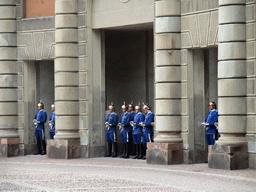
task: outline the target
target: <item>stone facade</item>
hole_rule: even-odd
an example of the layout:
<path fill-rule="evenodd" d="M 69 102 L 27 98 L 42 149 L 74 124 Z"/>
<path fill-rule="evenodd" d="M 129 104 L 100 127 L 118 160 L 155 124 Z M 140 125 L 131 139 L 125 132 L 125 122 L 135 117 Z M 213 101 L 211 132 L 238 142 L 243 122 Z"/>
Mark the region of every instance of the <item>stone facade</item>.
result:
<path fill-rule="evenodd" d="M 126 40 L 123 48 L 132 62 L 133 57 L 145 65 L 145 74 L 135 71 L 138 90 L 134 90 L 153 106 L 155 114 L 155 142 L 148 147 L 148 163 L 159 163 L 163 164 L 209 162 L 210 167 L 215 168 L 236 169 L 256 166 L 255 87 L 255 0 L 149 0 L 145 1 L 135 0 L 125 1 L 113 0 L 109 1 L 97 0 L 55 0 L 55 16 L 30 18 L 25 18 L 23 0 L 0 0 L 0 120 L 1 156 L 17 155 L 17 149 L 21 155 L 33 153 L 35 144 L 32 121 L 36 110 L 36 103 L 45 96 L 41 93 L 47 89 L 47 84 L 52 84 L 52 98 L 45 99 L 45 104 L 49 105 L 54 101 L 56 105 L 56 139 L 48 142 L 48 157 L 53 158 L 95 157 L 104 155 L 106 143 L 104 125 L 107 106 L 114 95 L 126 95 L 118 91 L 105 84 L 110 82 L 121 81 L 121 77 L 106 80 L 109 65 L 108 56 L 114 57 L 121 66 L 123 60 L 107 49 L 124 33 L 126 38 L 133 32 L 135 38 L 130 41 L 137 41 L 136 37 L 142 37 L 143 46 L 129 46 Z M 210 99 L 217 101 L 219 112 L 219 130 L 222 136 L 217 143 L 220 147 L 208 147 L 205 141 L 203 128 L 200 124 L 206 116 Z M 41 75 L 54 74 L 54 80 L 49 79 L 44 84 Z M 133 82 L 128 80 L 122 83 L 123 87 L 129 87 Z M 235 163 L 242 159 L 245 163 L 241 167 Z M 1 152 L 8 148 L 13 152 Z M 50 107 L 46 108 L 49 116 Z M 140 97 L 133 100 L 139 102 Z M 139 51 L 129 51 L 136 48 Z M 108 38 L 110 33 L 112 38 Z"/>

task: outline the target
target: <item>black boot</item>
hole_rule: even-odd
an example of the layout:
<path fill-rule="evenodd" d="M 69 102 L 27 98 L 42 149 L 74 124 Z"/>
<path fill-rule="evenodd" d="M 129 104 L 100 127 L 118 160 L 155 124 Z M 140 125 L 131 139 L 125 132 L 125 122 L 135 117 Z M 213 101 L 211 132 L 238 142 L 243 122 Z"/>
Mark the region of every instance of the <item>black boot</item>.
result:
<path fill-rule="evenodd" d="M 34 155 L 42 154 L 41 153 L 41 142 L 39 141 L 37 141 L 37 151 Z"/>
<path fill-rule="evenodd" d="M 117 143 L 115 141 L 113 144 L 113 149 L 114 151 L 112 157 L 117 157 Z"/>
<path fill-rule="evenodd" d="M 125 149 L 126 151 L 125 144 L 123 144 L 123 155 L 119 157 L 121 158 L 124 158 L 126 153 Z"/>
<path fill-rule="evenodd" d="M 142 160 L 146 160 L 146 148 L 147 150 L 146 146 L 143 145 L 142 159 Z"/>
<path fill-rule="evenodd" d="M 41 155 L 45 155 L 46 153 L 46 145 L 45 140 L 40 141 L 42 142 L 42 145 L 43 149 Z"/>
<path fill-rule="evenodd" d="M 129 143 L 126 143 L 125 146 L 125 154 L 124 158 L 129 158 Z"/>
<path fill-rule="evenodd" d="M 135 148 L 136 154 L 134 158 L 133 156 L 133 159 L 137 159 L 139 156 L 139 152 L 140 154 L 139 149 L 140 149 L 138 144 L 135 144 Z"/>
<path fill-rule="evenodd" d="M 142 159 L 143 157 L 143 153 L 142 155 L 143 151 L 143 144 L 141 144 L 143 143 L 139 144 L 139 150 L 140 148 L 139 153 L 138 159 Z"/>
<path fill-rule="evenodd" d="M 105 157 L 109 157 L 112 156 L 112 145 L 113 144 L 109 143 L 107 145 L 107 153 Z"/>

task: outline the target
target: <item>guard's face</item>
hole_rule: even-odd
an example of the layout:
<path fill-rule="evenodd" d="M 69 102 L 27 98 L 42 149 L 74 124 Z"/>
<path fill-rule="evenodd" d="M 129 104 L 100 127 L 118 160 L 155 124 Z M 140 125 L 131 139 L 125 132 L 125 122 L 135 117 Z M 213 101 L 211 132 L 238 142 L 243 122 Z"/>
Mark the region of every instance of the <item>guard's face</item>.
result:
<path fill-rule="evenodd" d="M 147 108 L 146 110 L 145 108 L 144 113 L 147 114 L 149 110 Z"/>
<path fill-rule="evenodd" d="M 211 110 L 215 109 L 215 105 L 209 105 L 209 110 Z"/>
<path fill-rule="evenodd" d="M 42 108 L 42 106 L 38 106 L 38 110 L 41 110 Z"/>
<path fill-rule="evenodd" d="M 137 114 L 140 110 L 139 109 L 135 109 L 135 111 Z"/>
<path fill-rule="evenodd" d="M 133 108 L 130 107 L 128 108 L 129 112 L 133 111 Z"/>
<path fill-rule="evenodd" d="M 110 114 L 111 113 L 114 112 L 114 109 L 109 109 Z"/>
<path fill-rule="evenodd" d="M 51 111 L 55 111 L 55 107 L 51 107 Z"/>
<path fill-rule="evenodd" d="M 124 108 L 122 108 L 122 112 L 125 113 L 126 111 L 126 109 Z"/>

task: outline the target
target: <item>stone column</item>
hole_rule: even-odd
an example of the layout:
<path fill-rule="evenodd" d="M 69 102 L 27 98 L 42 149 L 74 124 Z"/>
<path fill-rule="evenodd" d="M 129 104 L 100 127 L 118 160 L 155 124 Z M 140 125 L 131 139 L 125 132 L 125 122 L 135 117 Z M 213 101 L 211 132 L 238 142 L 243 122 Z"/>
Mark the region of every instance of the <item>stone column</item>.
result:
<path fill-rule="evenodd" d="M 147 163 L 170 164 L 179 163 L 183 162 L 182 144 L 181 131 L 181 116 L 182 112 L 181 87 L 181 50 L 180 52 L 181 44 L 181 37 L 180 33 L 181 29 L 180 8 L 180 0 L 162 0 L 158 1 L 155 1 L 155 27 L 154 31 L 155 37 L 154 36 L 155 52 L 155 130 L 157 134 L 155 138 L 155 143 L 149 143 L 147 153 Z"/>
<path fill-rule="evenodd" d="M 0 157 L 7 157 L 19 154 L 19 146 L 18 123 L 18 102 L 17 104 L 18 96 L 18 77 L 17 58 L 16 53 L 17 49 L 16 36 L 16 0 L 0 0 L 0 140 Z"/>
<path fill-rule="evenodd" d="M 80 146 L 79 125 L 79 77 L 78 73 L 79 69 L 78 58 L 78 27 L 77 4 L 77 0 L 56 0 L 55 5 L 55 23 L 56 33 L 55 39 L 56 43 L 55 52 L 55 84 L 56 128 L 56 134 L 53 140 L 48 140 L 48 157 L 53 158 L 73 158 L 80 157 Z"/>
<path fill-rule="evenodd" d="M 246 96 L 247 92 L 246 69 L 246 8 L 245 6 L 246 0 L 219 0 L 219 47 L 218 60 L 219 58 L 218 67 L 218 88 L 219 126 L 219 131 L 221 132 L 221 136 L 216 146 L 209 146 L 209 153 L 208 157 L 209 167 L 213 168 L 230 169 L 239 169 L 248 167 L 248 149 L 245 136 L 246 132 L 246 121 L 247 105 Z"/>

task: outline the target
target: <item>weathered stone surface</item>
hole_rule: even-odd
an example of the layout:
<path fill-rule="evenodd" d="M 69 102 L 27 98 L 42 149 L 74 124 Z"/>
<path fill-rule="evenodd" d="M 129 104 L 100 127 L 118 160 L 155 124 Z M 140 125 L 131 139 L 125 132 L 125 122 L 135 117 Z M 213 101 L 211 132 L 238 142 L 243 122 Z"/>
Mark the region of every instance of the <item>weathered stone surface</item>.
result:
<path fill-rule="evenodd" d="M 163 50 L 161 51 L 156 51 L 155 54 L 155 58 L 154 56 L 155 61 L 155 65 L 157 66 L 172 65 L 180 65 L 181 63 L 181 52 L 178 50 Z"/>
<path fill-rule="evenodd" d="M 246 130 L 246 116 L 233 116 L 229 115 L 231 116 L 219 116 L 219 130 L 220 132 L 231 133 L 238 133 L 245 132 Z"/>
<path fill-rule="evenodd" d="M 219 34 L 218 36 L 219 42 L 238 41 L 245 41 L 246 39 L 246 25 L 242 24 L 230 24 L 228 25 L 220 25 L 219 28 Z"/>
<path fill-rule="evenodd" d="M 55 33 L 55 42 L 66 42 L 64 43 L 71 42 L 77 42 L 78 40 L 78 30 L 76 29 L 57 29 Z"/>
<path fill-rule="evenodd" d="M 249 153 L 249 167 L 252 168 L 256 169 L 256 154 L 252 153 Z"/>
<path fill-rule="evenodd" d="M 208 155 L 208 154 L 207 150 L 183 150 L 183 162 L 186 163 L 190 164 L 193 163 L 207 163 Z"/>
<path fill-rule="evenodd" d="M 79 100 L 79 91 L 77 87 L 56 87 L 55 90 L 55 100 L 68 100 L 72 101 L 72 100 L 76 101 L 74 100 Z"/>
<path fill-rule="evenodd" d="M 76 28 L 78 25 L 78 20 L 77 15 L 56 15 L 55 18 L 55 28 L 59 29 L 60 28 Z"/>
<path fill-rule="evenodd" d="M 181 30 L 181 21 L 180 17 L 158 17 L 160 18 L 156 18 L 155 23 L 155 33 L 170 32 L 180 32 Z"/>
<path fill-rule="evenodd" d="M 161 99 L 169 98 L 167 99 L 176 98 L 181 98 L 181 83 L 159 83 L 155 85 L 155 98 L 158 99 L 163 98 Z M 174 90 L 176 91 L 173 91 Z"/>
<path fill-rule="evenodd" d="M 234 97 L 230 98 L 220 98 L 218 99 L 219 105 L 219 114 L 231 114 L 229 115 L 236 114 L 246 114 L 246 97 Z M 232 96 L 231 94 L 230 96 Z"/>
<path fill-rule="evenodd" d="M 70 43 L 67 43 L 63 44 L 56 44 L 55 49 L 55 55 L 57 58 L 60 57 L 78 57 L 78 46 L 79 45 Z"/>
<path fill-rule="evenodd" d="M 157 1 L 155 5 L 155 16 L 173 16 L 180 15 L 180 0 L 173 0 L 171 1 Z"/>
<path fill-rule="evenodd" d="M 61 13 L 59 14 L 70 13 L 76 13 L 77 11 L 77 1 L 69 0 L 56 0 L 55 5 L 55 13 Z"/>
<path fill-rule="evenodd" d="M 248 160 L 248 154 L 246 153 L 239 154 L 235 154 L 219 153 L 209 153 L 208 156 L 208 166 L 209 168 L 224 169 L 230 170 L 245 169 L 249 167 Z"/>
<path fill-rule="evenodd" d="M 154 101 L 156 102 L 156 107 L 157 105 L 156 112 L 154 112 L 158 115 L 175 115 L 173 114 L 180 115 L 182 113 L 181 110 L 181 100 L 176 100 L 177 99 L 173 100 L 158 100 Z"/>
<path fill-rule="evenodd" d="M 19 154 L 19 144 L 0 144 L 0 157 L 7 157 L 18 156 Z"/>
<path fill-rule="evenodd" d="M 247 81 L 246 79 L 223 79 L 218 81 L 218 96 L 245 96 L 247 93 L 247 87 L 243 85 L 246 85 Z"/>
<path fill-rule="evenodd" d="M 47 156 L 48 158 L 59 159 L 66 159 L 79 158 L 81 154 L 80 140 L 59 140 L 53 139 L 55 140 L 48 140 L 47 143 Z"/>
<path fill-rule="evenodd" d="M 219 43 L 219 47 L 218 56 L 219 60 L 224 60 L 231 59 L 229 60 L 236 59 L 246 59 L 246 43 L 244 42 L 234 42 L 230 43 Z"/>
<path fill-rule="evenodd" d="M 180 131 L 181 124 L 182 124 L 181 120 L 181 116 L 156 116 L 155 119 L 155 126 L 159 127 L 158 128 L 158 131 L 170 131 L 168 130 L 175 131 Z"/>
<path fill-rule="evenodd" d="M 246 77 L 247 72 L 246 67 L 246 61 L 244 60 L 234 60 L 232 61 L 220 61 L 218 64 L 218 78 L 227 78 L 242 77 Z"/>
<path fill-rule="evenodd" d="M 179 164 L 183 162 L 183 150 L 182 148 L 183 144 L 181 143 L 174 143 L 176 144 L 168 143 L 148 143 L 147 146 L 148 147 L 146 155 L 146 162 L 149 164 L 161 164 L 165 165 L 174 164 Z"/>
<path fill-rule="evenodd" d="M 181 81 L 181 67 L 172 66 L 170 67 L 159 67 L 155 68 L 155 81 L 158 82 L 171 82 L 169 81 L 177 82 Z"/>
<path fill-rule="evenodd" d="M 231 23 L 235 23 L 246 22 L 246 14 L 245 10 L 246 10 L 244 5 L 234 5 L 230 6 L 224 6 L 219 8 L 219 22 L 220 24 Z"/>
<path fill-rule="evenodd" d="M 68 72 L 57 72 L 59 73 L 55 73 L 55 86 L 78 86 L 79 82 L 79 80 L 78 73 Z"/>
<path fill-rule="evenodd" d="M 16 20 L 0 20 L 0 24 L 1 28 L 0 27 L 0 32 L 16 32 Z"/>
<path fill-rule="evenodd" d="M 155 39 L 155 48 L 156 50 L 171 49 L 177 49 L 181 48 L 181 35 L 176 33 L 168 33 L 164 34 L 156 34 Z"/>

